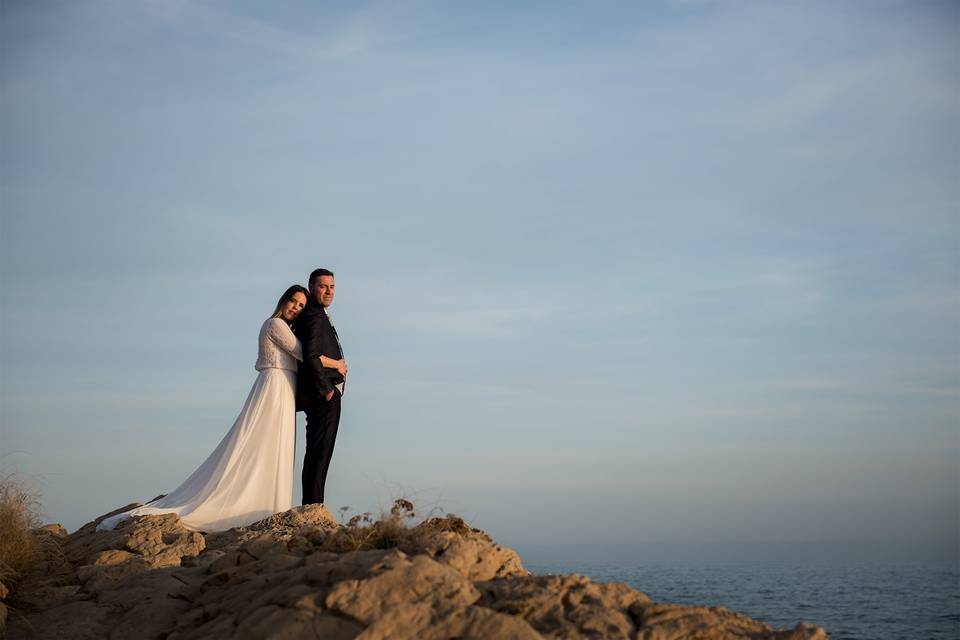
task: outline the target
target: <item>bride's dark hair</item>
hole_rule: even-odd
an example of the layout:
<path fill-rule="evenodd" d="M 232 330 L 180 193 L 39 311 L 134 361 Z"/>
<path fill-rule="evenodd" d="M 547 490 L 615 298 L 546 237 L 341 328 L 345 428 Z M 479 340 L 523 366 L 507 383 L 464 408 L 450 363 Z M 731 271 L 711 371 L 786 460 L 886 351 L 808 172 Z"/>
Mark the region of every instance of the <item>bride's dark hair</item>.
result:
<path fill-rule="evenodd" d="M 277 304 L 274 312 L 271 317 L 276 318 L 281 316 L 282 308 L 284 303 L 292 299 L 295 293 L 302 293 L 308 301 L 309 299 L 309 293 L 307 289 L 300 285 L 296 284 L 289 287 L 280 298 Z"/>

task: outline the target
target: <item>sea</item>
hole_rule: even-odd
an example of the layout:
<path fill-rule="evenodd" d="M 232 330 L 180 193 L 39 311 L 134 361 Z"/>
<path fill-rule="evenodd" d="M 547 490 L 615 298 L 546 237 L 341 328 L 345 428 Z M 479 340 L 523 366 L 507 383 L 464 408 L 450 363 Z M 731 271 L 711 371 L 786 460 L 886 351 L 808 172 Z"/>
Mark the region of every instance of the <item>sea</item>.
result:
<path fill-rule="evenodd" d="M 738 559 L 721 561 L 672 559 L 666 562 L 657 560 L 605 562 L 558 561 L 524 562 L 534 574 L 558 574 L 579 573 L 596 581 L 625 583 L 648 595 L 653 601 L 692 605 L 722 606 L 745 614 L 778 628 L 792 628 L 802 621 L 825 628 L 833 640 L 960 640 L 960 570 L 954 560 L 911 562 L 873 560 L 791 561 Z"/>

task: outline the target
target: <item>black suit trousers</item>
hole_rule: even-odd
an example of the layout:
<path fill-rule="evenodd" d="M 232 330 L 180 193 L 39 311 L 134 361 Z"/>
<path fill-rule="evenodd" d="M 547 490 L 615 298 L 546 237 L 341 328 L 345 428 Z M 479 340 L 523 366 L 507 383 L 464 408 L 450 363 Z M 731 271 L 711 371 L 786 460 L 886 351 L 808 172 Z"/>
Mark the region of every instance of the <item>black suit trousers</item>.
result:
<path fill-rule="evenodd" d="M 305 454 L 302 475 L 302 501 L 304 505 L 324 502 L 324 487 L 334 448 L 341 412 L 341 396 L 336 388 L 330 401 L 319 399 L 306 409 L 306 433 Z"/>

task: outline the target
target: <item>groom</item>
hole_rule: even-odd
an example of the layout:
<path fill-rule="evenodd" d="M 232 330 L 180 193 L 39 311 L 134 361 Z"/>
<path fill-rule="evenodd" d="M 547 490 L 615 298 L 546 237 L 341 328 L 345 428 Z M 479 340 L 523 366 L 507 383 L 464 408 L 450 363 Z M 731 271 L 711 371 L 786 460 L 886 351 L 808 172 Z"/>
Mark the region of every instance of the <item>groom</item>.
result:
<path fill-rule="evenodd" d="M 303 494 L 302 501 L 304 505 L 324 502 L 324 487 L 333 452 L 339 422 L 345 379 L 336 369 L 322 367 L 320 355 L 339 360 L 344 357 L 335 328 L 326 310 L 334 300 L 335 289 L 333 272 L 323 268 L 312 271 L 309 280 L 309 301 L 295 322 L 294 331 L 301 343 L 304 357 L 299 366 L 297 382 L 297 409 L 306 413 L 306 441 L 302 480 Z"/>

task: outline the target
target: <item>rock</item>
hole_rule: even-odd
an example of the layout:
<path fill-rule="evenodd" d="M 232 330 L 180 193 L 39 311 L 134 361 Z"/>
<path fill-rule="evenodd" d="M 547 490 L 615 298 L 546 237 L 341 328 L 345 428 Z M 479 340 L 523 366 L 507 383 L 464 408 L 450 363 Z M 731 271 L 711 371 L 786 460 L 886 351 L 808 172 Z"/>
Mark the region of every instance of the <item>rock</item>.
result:
<path fill-rule="evenodd" d="M 189 530 L 181 525 L 179 519 L 174 513 L 157 516 L 141 516 L 125 522 L 117 528 L 117 532 L 126 536 L 122 539 L 123 549 L 138 553 L 154 567 L 179 566 L 184 556 L 197 556 L 205 547 L 205 539 L 201 533 Z"/>
<path fill-rule="evenodd" d="M 109 634 L 109 624 L 110 610 L 91 601 L 77 601 L 55 608 L 34 612 L 28 616 L 26 621 L 11 620 L 7 631 L 9 640 L 16 640 L 30 638 L 43 639 L 52 638 L 76 640 L 101 640 Z"/>
<path fill-rule="evenodd" d="M 281 531 L 291 533 L 305 526 L 318 526 L 328 528 L 335 528 L 339 526 L 336 519 L 323 504 L 311 504 L 292 508 L 287 511 L 276 514 L 253 524 L 248 527 L 251 531 L 265 531 L 276 532 Z"/>
<path fill-rule="evenodd" d="M 432 555 L 440 562 L 453 568 L 472 581 L 481 581 L 510 576 L 524 576 L 529 574 L 517 553 L 511 549 L 499 545 L 479 530 L 474 530 L 465 535 L 448 532 L 437 533 L 432 542 L 425 550 Z"/>
<path fill-rule="evenodd" d="M 592 637 L 615 638 L 632 638 L 635 630 L 634 612 L 650 603 L 649 597 L 624 585 L 616 584 L 595 584 L 585 577 L 574 574 L 565 576 L 532 576 L 491 581 L 477 584 L 483 595 L 482 604 L 494 610 L 523 618 L 540 633 L 549 638 L 579 638 Z"/>
<path fill-rule="evenodd" d="M 113 531 L 98 532 L 94 528 L 105 515 L 69 536 L 64 543 L 64 552 L 67 560 L 76 564 L 92 564 L 102 552 L 110 550 L 128 551 L 138 555 L 152 567 L 179 566 L 184 557 L 197 556 L 205 547 L 204 534 L 186 529 L 175 514 L 152 516 L 139 516 L 123 522 Z"/>
<path fill-rule="evenodd" d="M 451 638 L 486 638 L 526 640 L 538 640 L 542 637 L 523 620 L 476 606 L 449 609 L 433 606 L 427 602 L 419 604 L 393 608 L 367 628 L 362 637 L 366 640 L 444 640 Z"/>
<path fill-rule="evenodd" d="M 131 575 L 145 571 L 151 568 L 150 564 L 138 556 L 131 554 L 131 559 L 126 562 L 115 564 L 99 564 L 83 565 L 77 569 L 77 577 L 87 590 L 93 592 L 97 591 L 108 583 L 114 582 Z"/>
<path fill-rule="evenodd" d="M 125 521 L 115 531 L 96 532 L 96 520 L 70 535 L 54 524 L 34 531 L 57 548 L 18 584 L 16 605 L 21 615 L 6 620 L 9 638 L 166 638 L 176 640 L 216 638 L 322 638 L 340 640 L 483 638 L 616 638 L 669 640 L 676 638 L 742 638 L 778 640 L 824 640 L 829 636 L 820 628 L 804 625 L 780 631 L 745 616 L 716 607 L 691 607 L 651 602 L 648 597 L 624 584 L 596 583 L 581 575 L 531 576 L 516 553 L 454 516 L 430 520 L 398 537 L 394 521 L 387 536 L 342 527 L 322 505 L 310 505 L 272 516 L 250 526 L 208 535 L 186 529 L 175 515 L 144 516 Z M 384 546 L 402 546 L 337 552 L 371 542 Z M 0 601 L 8 594 L 0 584 Z M 7 612 L 0 602 L 0 621 Z"/>
<path fill-rule="evenodd" d="M 382 550 L 369 550 L 338 554 L 327 552 L 322 552 L 309 556 L 305 560 L 305 578 L 313 585 L 328 587 L 349 580 L 358 579 L 368 574 L 382 559 L 394 551 Z"/>
<path fill-rule="evenodd" d="M 722 607 L 692 607 L 669 604 L 652 604 L 643 608 L 639 616 L 639 627 L 637 636 L 638 640 L 679 640 L 693 637 L 704 640 L 750 639 L 785 640 L 801 640 L 827 638 L 826 632 L 821 629 L 814 629 L 801 625 L 790 631 L 775 631 L 769 626 L 739 613 L 732 612 Z"/>
<path fill-rule="evenodd" d="M 99 532 L 88 525 L 68 537 L 64 543 L 65 557 L 74 563 L 76 580 L 86 592 L 95 594 L 107 589 L 120 588 L 119 583 L 132 576 L 159 568 L 181 566 L 183 559 L 195 557 L 205 549 L 204 535 L 184 528 L 175 514 L 155 516 L 140 516 L 123 522 L 113 531 Z"/>
<path fill-rule="evenodd" d="M 208 566 L 226 554 L 225 552 L 220 550 L 207 548 L 197 556 L 183 558 L 181 562 L 181 566 L 191 567 Z"/>
<path fill-rule="evenodd" d="M 245 527 L 237 528 L 222 532 L 206 534 L 206 548 L 216 550 L 232 549 L 252 539 L 260 538 L 286 542 L 290 546 L 297 546 L 295 539 L 307 532 L 313 531 L 323 533 L 340 527 L 332 514 L 321 503 L 295 507 L 288 511 L 279 513 Z"/>
<path fill-rule="evenodd" d="M 394 550 L 373 568 L 373 575 L 361 580 L 346 580 L 337 583 L 326 598 L 326 607 L 369 625 L 391 609 L 424 603 L 444 612 L 469 605 L 479 599 L 480 594 L 472 584 L 458 572 L 433 560 L 424 554 L 409 558 L 403 552 Z"/>
<path fill-rule="evenodd" d="M 162 638 L 169 629 L 173 628 L 176 624 L 178 616 L 190 607 L 189 603 L 173 598 L 160 596 L 145 599 L 126 609 L 118 621 L 112 623 L 109 638 L 113 640 L 127 640 L 131 638 Z"/>
<path fill-rule="evenodd" d="M 81 587 L 79 584 L 61 584 L 61 579 L 57 577 L 51 578 L 34 574 L 25 578 L 16 594 L 16 608 L 23 611 L 27 611 L 53 607 L 77 600 L 88 598 L 85 594 L 79 596 Z M 74 573 L 71 581 L 76 583 L 76 574 Z"/>
<path fill-rule="evenodd" d="M 0 637 L 2 637 L 6 626 L 7 614 L 8 616 L 6 605 L 2 602 L 9 594 L 8 588 L 0 581 Z"/>
<path fill-rule="evenodd" d="M 363 626 L 352 621 L 346 620 L 338 616 L 322 613 L 313 616 L 312 624 L 313 632 L 316 638 L 322 638 L 326 640 L 351 640 L 361 634 L 364 630 Z"/>
<path fill-rule="evenodd" d="M 814 625 L 806 623 L 799 623 L 794 629 L 788 631 L 784 630 L 775 632 L 771 637 L 775 640 L 830 640 L 825 630 Z"/>

